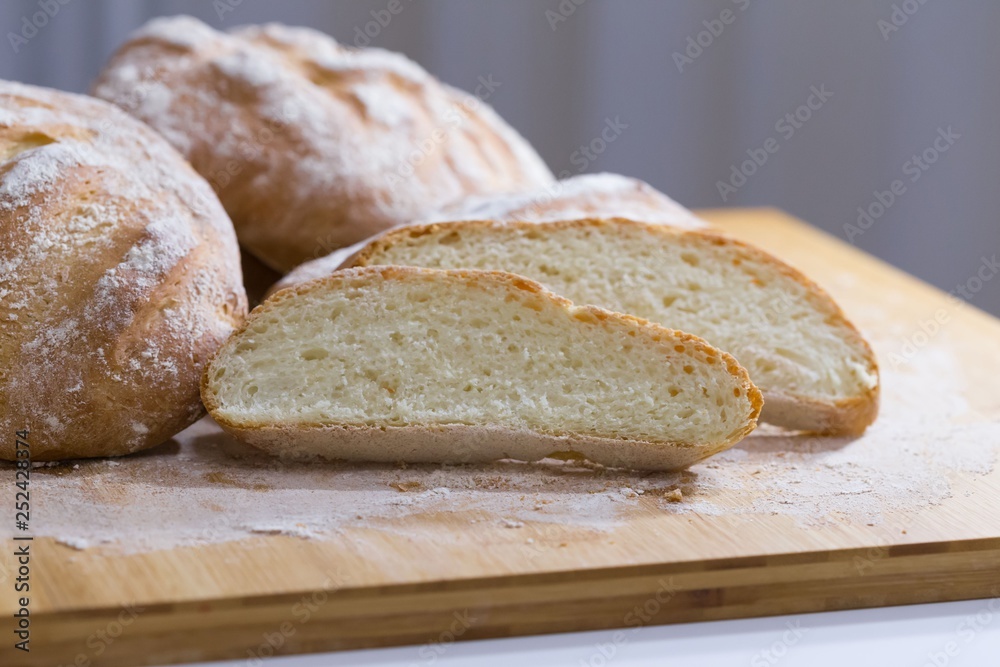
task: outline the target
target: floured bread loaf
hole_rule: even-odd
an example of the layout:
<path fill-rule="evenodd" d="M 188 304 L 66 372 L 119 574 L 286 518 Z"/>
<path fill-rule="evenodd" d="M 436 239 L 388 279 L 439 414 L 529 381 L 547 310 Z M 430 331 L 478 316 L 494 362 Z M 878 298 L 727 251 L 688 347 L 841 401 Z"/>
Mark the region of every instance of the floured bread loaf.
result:
<path fill-rule="evenodd" d="M 544 223 L 590 217 L 605 218 L 622 217 L 654 224 L 662 224 L 689 229 L 709 228 L 708 224 L 698 218 L 690 211 L 642 181 L 610 173 L 601 173 L 571 177 L 550 186 L 524 193 L 468 198 L 441 209 L 426 218 L 424 222 L 475 220 L 520 221 Z M 352 246 L 335 251 L 326 256 L 303 263 L 271 287 L 269 293 L 309 280 L 328 275 L 373 239 L 367 239 Z"/>
<path fill-rule="evenodd" d="M 524 278 L 501 272 L 441 271 L 402 267 L 373 267 L 349 270 L 278 293 L 254 310 L 243 329 L 227 342 L 206 370 L 202 390 L 205 404 L 220 426 L 249 443 L 285 457 L 418 462 L 478 462 L 506 458 L 534 460 L 551 455 L 580 455 L 602 464 L 647 469 L 676 469 L 731 446 L 753 429 L 761 403 L 759 393 L 733 358 L 693 336 L 590 306 L 578 307 Z"/>
<path fill-rule="evenodd" d="M 689 210 L 641 180 L 610 173 L 599 173 L 574 176 L 530 191 L 473 197 L 468 197 L 444 206 L 419 222 L 435 222 L 473 220 L 545 222 L 585 218 L 602 218 L 619 217 L 655 224 L 662 224 L 691 229 L 700 229 L 710 227 L 706 222 L 698 218 Z"/>
<path fill-rule="evenodd" d="M 91 98 L 0 81 L 0 431 L 0 458 L 15 459 L 15 430 L 28 429 L 32 459 L 37 461 L 126 454 L 161 443 L 203 415 L 198 384 L 206 361 L 245 318 L 246 306 L 236 239 L 231 223 L 210 187 L 165 140 L 112 105 Z"/>
<path fill-rule="evenodd" d="M 875 418 L 878 408 L 879 383 L 876 361 L 869 346 L 828 295 L 799 272 L 761 250 L 735 240 L 701 232 L 689 232 L 623 220 L 582 220 L 547 224 L 472 222 L 448 223 L 395 230 L 370 243 L 344 266 L 392 264 L 444 269 L 463 268 L 504 270 L 538 280 L 555 292 L 581 304 L 593 304 L 695 334 L 735 356 L 763 392 L 765 403 L 761 420 L 790 428 L 830 434 L 862 432 Z"/>
<path fill-rule="evenodd" d="M 494 91 L 492 82 L 481 83 L 474 96 L 442 84 L 405 56 L 379 49 L 347 49 L 318 31 L 272 24 L 244 27 L 223 34 L 190 17 L 157 18 L 136 32 L 116 54 L 94 84 L 94 94 L 119 105 L 163 133 L 213 185 L 236 226 L 241 243 L 273 268 L 285 272 L 294 266 L 398 224 L 408 223 L 457 198 L 545 186 L 554 178 L 533 149 L 483 101 Z"/>

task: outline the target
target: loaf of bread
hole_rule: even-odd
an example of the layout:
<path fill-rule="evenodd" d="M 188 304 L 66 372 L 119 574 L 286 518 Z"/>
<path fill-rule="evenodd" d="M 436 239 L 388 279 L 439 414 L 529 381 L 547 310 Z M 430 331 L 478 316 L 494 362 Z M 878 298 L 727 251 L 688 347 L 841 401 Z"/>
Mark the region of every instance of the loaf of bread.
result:
<path fill-rule="evenodd" d="M 687 209 L 642 181 L 610 173 L 601 173 L 576 176 L 560 181 L 554 185 L 525 193 L 468 198 L 442 208 L 429 216 L 424 222 L 475 220 L 518 221 L 542 223 L 583 218 L 602 218 L 623 217 L 652 224 L 663 224 L 686 229 L 705 229 L 710 227 Z M 290 286 L 330 274 L 373 239 L 367 239 L 351 246 L 337 250 L 325 256 L 303 263 L 271 287 L 269 294 Z"/>
<path fill-rule="evenodd" d="M 412 221 L 455 199 L 546 186 L 554 177 L 532 148 L 483 101 L 493 93 L 498 82 L 483 79 L 473 96 L 443 84 L 402 55 L 377 49 L 347 49 L 318 31 L 272 24 L 244 27 L 223 34 L 190 17 L 157 18 L 136 32 L 118 51 L 94 84 L 94 94 L 117 104 L 161 132 L 212 183 L 236 227 L 241 243 L 266 263 L 283 273 L 300 263 L 368 237 L 381 230 Z"/>
<path fill-rule="evenodd" d="M 545 222 L 586 218 L 603 218 L 620 217 L 653 224 L 664 224 L 687 229 L 702 229 L 710 226 L 689 210 L 641 180 L 610 173 L 597 173 L 574 176 L 530 191 L 472 197 L 468 197 L 448 204 L 419 221 L 423 223 L 470 220 Z"/>
<path fill-rule="evenodd" d="M 503 272 L 425 270 L 409 267 L 372 267 L 345 271 L 277 293 L 253 311 L 244 328 L 227 342 L 205 371 L 202 391 L 205 404 L 221 427 L 253 445 L 288 458 L 456 463 L 580 456 L 605 465 L 661 470 L 681 468 L 732 445 L 753 429 L 761 406 L 760 394 L 734 359 L 693 336 L 594 307 L 576 306 L 526 279 Z"/>
<path fill-rule="evenodd" d="M 0 81 L 0 433 L 0 458 L 15 459 L 14 431 L 28 429 L 33 461 L 128 454 L 163 442 L 204 414 L 199 398 L 199 381 L 207 360 L 245 318 L 246 309 L 236 237 L 231 223 L 211 188 L 162 137 L 110 104 L 92 98 Z"/>
<path fill-rule="evenodd" d="M 765 396 L 761 420 L 793 429 L 829 434 L 859 434 L 877 417 L 880 378 L 872 350 L 829 295 L 796 270 L 767 253 L 742 242 L 703 232 L 684 231 L 618 219 L 572 221 L 538 225 L 527 223 L 463 222 L 401 228 L 378 238 L 345 263 L 345 267 L 392 264 L 444 269 L 499 269 L 532 278 L 576 303 L 597 305 L 617 312 L 628 313 L 705 338 L 708 342 L 732 354 L 746 368 Z"/>

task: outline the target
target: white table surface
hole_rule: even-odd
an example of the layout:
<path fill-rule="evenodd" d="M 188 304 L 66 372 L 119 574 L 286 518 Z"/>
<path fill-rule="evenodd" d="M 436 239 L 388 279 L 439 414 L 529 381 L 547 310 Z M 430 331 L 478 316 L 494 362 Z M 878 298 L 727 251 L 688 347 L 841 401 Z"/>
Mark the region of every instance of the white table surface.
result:
<path fill-rule="evenodd" d="M 863 667 L 867 666 L 960 667 L 1000 667 L 1000 598 L 983 600 L 676 625 L 465 642 L 431 646 L 409 646 L 386 649 L 304 655 L 259 661 L 249 660 L 203 663 L 204 667 L 219 667 L 261 665 L 268 667 L 316 667 L 332 665 L 356 665 L 364 667 L 407 667 L 475 665 L 479 667 L 531 667 L 535 665 L 569 665 L 573 667 L 646 667 L 672 665 L 707 667 L 746 665 L 753 667 Z"/>

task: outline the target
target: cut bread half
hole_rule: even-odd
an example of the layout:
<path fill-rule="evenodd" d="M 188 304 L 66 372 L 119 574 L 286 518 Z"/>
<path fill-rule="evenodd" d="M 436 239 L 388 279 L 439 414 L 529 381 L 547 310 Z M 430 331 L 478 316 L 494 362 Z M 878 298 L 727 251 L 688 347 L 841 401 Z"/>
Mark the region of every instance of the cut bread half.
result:
<path fill-rule="evenodd" d="M 444 269 L 502 269 L 542 282 L 551 290 L 579 304 L 592 304 L 618 312 L 627 313 L 696 335 L 735 356 L 762 390 L 765 404 L 760 420 L 789 428 L 827 434 L 860 434 L 877 416 L 880 378 L 871 348 L 827 293 L 794 269 L 765 252 L 741 242 L 705 232 L 680 230 L 619 219 L 603 220 L 588 219 L 544 224 L 481 222 L 444 223 L 403 228 L 378 237 L 345 263 L 345 267 L 392 264 Z"/>
<path fill-rule="evenodd" d="M 531 461 L 551 456 L 584 458 L 605 465 L 654 470 L 680 469 L 732 445 L 754 429 L 761 404 L 760 394 L 736 360 L 696 337 L 592 306 L 578 306 L 521 277 L 501 272 L 432 270 L 407 267 L 372 267 L 347 270 L 278 293 L 254 310 L 244 328 L 231 338 L 206 369 L 201 392 L 207 408 L 222 428 L 254 446 L 288 458 L 461 463 L 510 458 Z"/>

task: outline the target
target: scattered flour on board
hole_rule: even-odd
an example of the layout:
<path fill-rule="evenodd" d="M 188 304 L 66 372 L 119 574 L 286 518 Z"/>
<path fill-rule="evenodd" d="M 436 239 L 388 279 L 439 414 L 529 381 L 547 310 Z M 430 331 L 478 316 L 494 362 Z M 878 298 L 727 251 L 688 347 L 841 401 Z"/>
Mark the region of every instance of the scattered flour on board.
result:
<path fill-rule="evenodd" d="M 56 537 L 59 542 L 75 549 L 97 548 L 118 552 L 137 552 L 243 539 L 257 535 L 280 534 L 309 539 L 337 539 L 354 527 L 416 534 L 422 516 L 449 512 L 467 520 L 471 531 L 485 523 L 512 530 L 528 525 L 568 526 L 597 531 L 611 530 L 649 512 L 697 515 L 751 514 L 788 516 L 807 529 L 820 529 L 835 522 L 877 524 L 949 498 L 956 477 L 988 473 L 1000 451 L 1000 427 L 974 412 L 962 398 L 950 352 L 940 347 L 929 347 L 919 355 L 919 368 L 884 371 L 884 408 L 878 420 L 861 439 L 794 437 L 766 425 L 732 449 L 680 473 L 641 473 L 556 461 L 531 464 L 510 461 L 468 466 L 401 465 L 295 464 L 280 462 L 226 436 L 207 417 L 158 449 L 115 460 L 89 460 L 33 469 L 36 535 Z"/>

